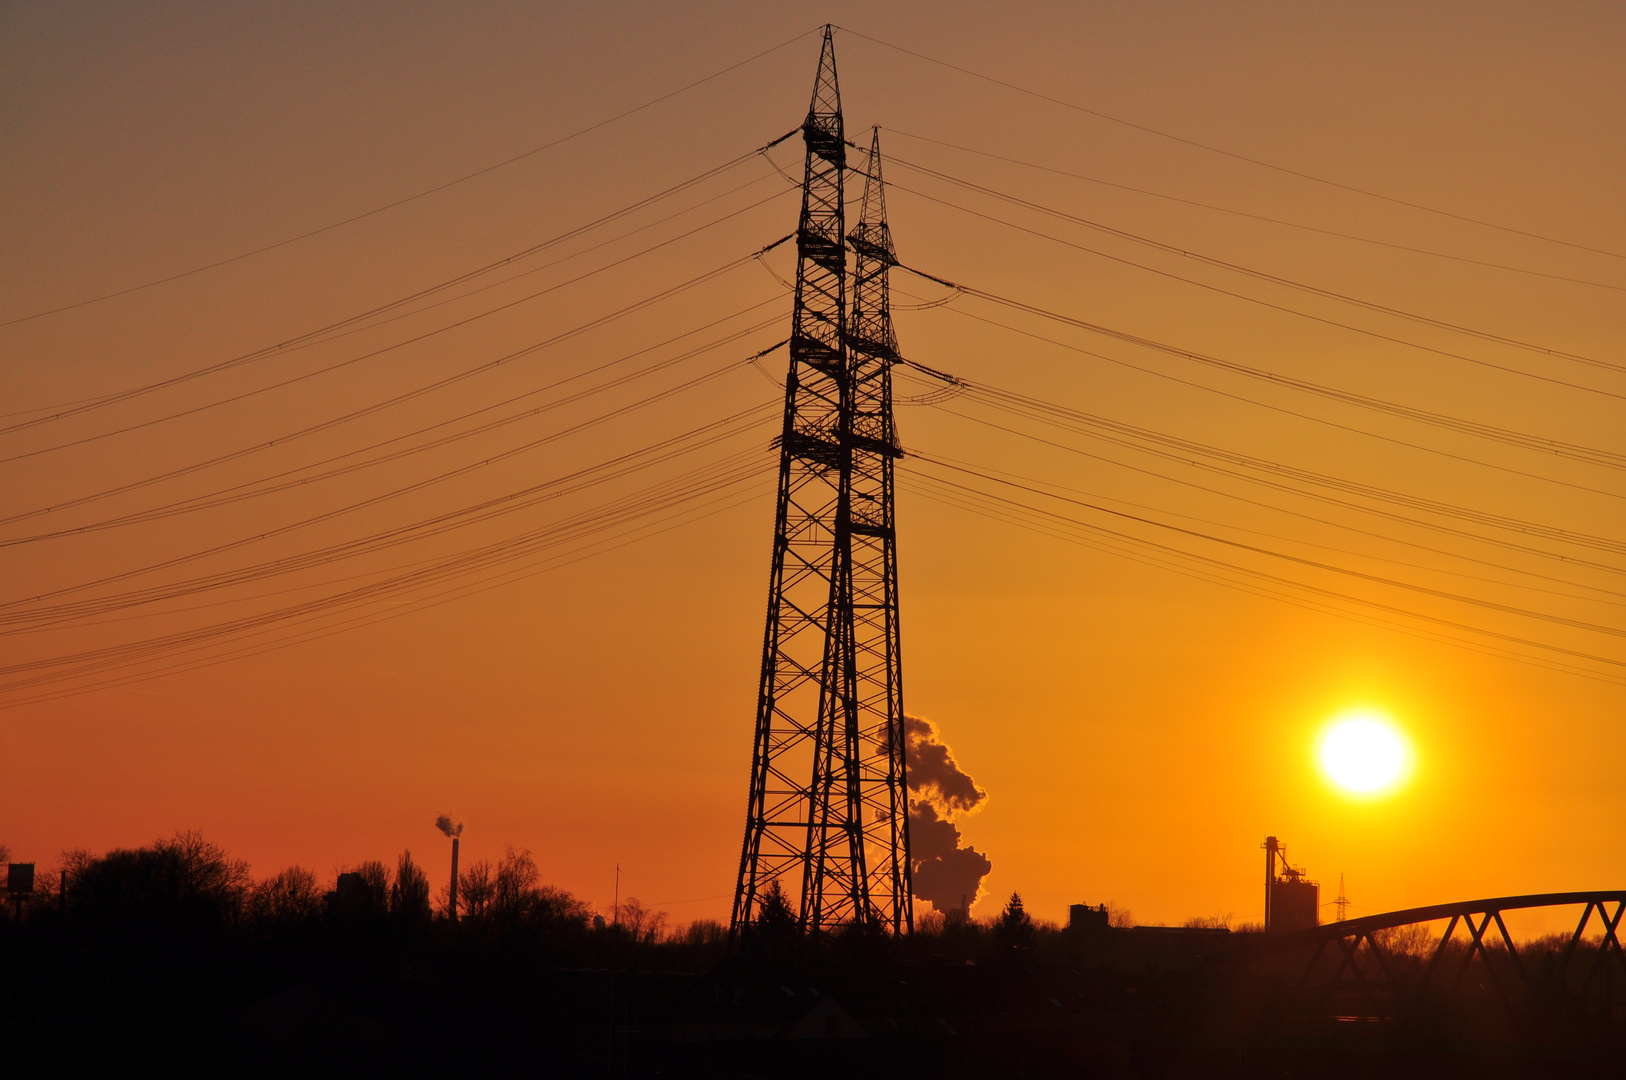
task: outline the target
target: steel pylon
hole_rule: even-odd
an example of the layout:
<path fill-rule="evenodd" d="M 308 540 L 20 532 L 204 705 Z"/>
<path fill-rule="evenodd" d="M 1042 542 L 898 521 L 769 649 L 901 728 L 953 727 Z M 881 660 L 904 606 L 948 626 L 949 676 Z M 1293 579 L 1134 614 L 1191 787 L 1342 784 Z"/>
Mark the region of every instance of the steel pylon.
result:
<path fill-rule="evenodd" d="M 897 260 L 886 216 L 878 127 L 873 131 L 859 219 L 847 240 L 854 254 L 851 314 L 847 326 L 848 368 L 852 382 L 852 414 L 850 426 L 850 505 L 847 533 L 851 578 L 843 606 L 844 618 L 852 624 L 848 665 L 852 774 L 860 807 L 870 920 L 900 934 L 912 927 L 912 897 L 909 849 L 893 463 L 903 455 L 894 420 L 891 371 L 899 356 L 890 310 L 889 271 Z"/>
<path fill-rule="evenodd" d="M 733 940 L 759 919 L 763 895 L 778 881 L 805 932 L 819 935 L 853 923 L 905 933 L 911 922 L 892 465 L 899 453 L 892 420 L 890 368 L 896 354 L 887 301 L 887 271 L 894 262 L 874 151 L 858 226 L 847 236 L 843 198 L 846 151 L 832 37 L 827 26 L 810 110 L 802 128 L 806 149 L 797 270 L 768 604 L 746 826 L 731 925 Z M 856 251 L 852 311 L 848 312 L 847 244 Z"/>

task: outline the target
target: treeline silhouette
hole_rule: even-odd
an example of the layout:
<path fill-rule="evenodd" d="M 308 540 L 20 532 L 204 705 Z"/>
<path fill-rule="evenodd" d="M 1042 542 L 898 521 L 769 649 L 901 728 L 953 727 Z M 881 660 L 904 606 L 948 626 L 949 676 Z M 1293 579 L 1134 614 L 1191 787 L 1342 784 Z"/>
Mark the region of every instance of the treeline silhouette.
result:
<path fill-rule="evenodd" d="M 763 894 L 759 920 L 730 951 L 724 926 L 704 918 L 679 925 L 633 898 L 602 911 L 545 880 L 532 854 L 512 847 L 459 873 L 455 921 L 449 898 L 411 853 L 339 867 L 328 879 L 298 865 L 257 880 L 246 863 L 192 831 L 135 849 L 68 853 L 0 918 L 0 1040 L 16 1073 L 283 1075 L 296 1071 L 523 1072 L 562 1076 L 1006 1076 L 1253 1076 L 1246 1062 L 1270 1062 L 1269 1075 L 1606 1075 L 1626 1057 L 1593 1040 L 1517 1044 L 1537 1072 L 1473 1071 L 1488 1062 L 1481 1044 L 1416 1031 L 1380 1054 L 1362 1026 L 1307 1029 L 1270 1027 L 1294 1012 L 1290 977 L 1242 972 L 1216 979 L 1204 960 L 1258 935 L 1224 917 L 1191 919 L 1182 927 L 1133 927 L 1129 913 L 1103 903 L 1068 929 L 1032 916 L 1014 892 L 990 919 L 925 910 L 902 939 L 856 926 L 813 940 L 798 928 L 794 902 L 775 883 Z M 1491 945 L 1493 957 L 1440 1003 L 1453 1033 L 1507 1030 L 1491 970 L 1511 961 Z M 1381 934 L 1391 965 L 1402 975 L 1429 963 L 1434 940 L 1420 927 Z M 1559 937 L 1520 945 L 1522 961 L 1537 970 L 1574 943 Z M 1349 1070 L 1350 1053 L 1368 1054 L 1373 1071 Z M 1578 948 L 1589 963 L 1598 945 L 1586 940 Z M 1470 959 L 1454 944 L 1448 960 Z"/>
<path fill-rule="evenodd" d="M 727 927 L 707 918 L 673 926 L 668 916 L 631 897 L 601 912 L 564 889 L 545 883 L 532 853 L 509 845 L 497 860 L 477 860 L 460 870 L 454 923 L 448 886 L 432 889 L 427 871 L 407 849 L 390 865 L 374 859 L 340 867 L 328 883 L 300 865 L 256 881 L 249 865 L 192 830 L 139 848 L 117 849 L 98 857 L 82 850 L 65 853 L 57 870 L 38 870 L 34 894 L 24 899 L 13 918 L 25 924 L 132 931 L 140 927 L 203 928 L 265 940 L 391 940 L 402 946 L 428 941 L 501 945 L 559 964 L 598 964 L 697 972 L 720 962 L 727 950 Z M 819 950 L 889 959 L 997 962 L 1006 953 L 1057 960 L 1070 955 L 1070 940 L 1058 924 L 1031 919 L 1020 896 L 1014 893 L 998 915 L 979 922 L 963 910 L 946 914 L 928 910 L 917 918 L 915 935 L 902 941 L 857 926 L 843 931 Z M 740 941 L 740 952 L 777 958 L 798 958 L 813 955 L 789 899 L 775 880 L 765 894 L 759 921 Z M 1118 925 L 1129 922 L 1128 912 L 1116 912 Z"/>
<path fill-rule="evenodd" d="M 346 865 L 326 879 L 299 865 L 257 880 L 248 864 L 195 832 L 183 832 L 138 848 L 65 854 L 56 867 L 38 867 L 32 894 L 14 899 L 0 925 L 0 1044 L 12 1049 L 12 1062 L 54 1072 L 281 1075 L 319 1063 L 327 1069 L 512 1068 L 545 1046 L 554 1074 L 597 1070 L 615 1033 L 656 1013 L 726 952 L 726 933 L 716 921 L 698 920 L 679 928 L 632 897 L 603 912 L 543 879 L 532 853 L 509 846 L 497 860 L 468 863 L 458 877 L 458 919 L 452 921 L 446 886 L 436 890 L 413 853 Z"/>
<path fill-rule="evenodd" d="M 497 861 L 479 860 L 465 866 L 458 876 L 456 920 L 451 917 L 449 887 L 432 890 L 428 874 L 407 849 L 391 865 L 377 859 L 343 865 L 326 884 L 312 870 L 296 865 L 256 881 L 249 865 L 192 830 L 141 847 L 114 850 L 98 857 L 84 851 L 65 852 L 58 869 L 37 869 L 33 894 L 17 898 L 12 922 L 45 927 L 102 928 L 130 932 L 143 928 L 206 929 L 264 939 L 312 940 L 391 939 L 404 944 L 433 935 L 448 940 L 528 948 L 561 963 L 591 963 L 607 958 L 606 949 L 617 949 L 622 963 L 687 968 L 716 963 L 726 946 L 726 928 L 714 920 L 696 920 L 673 930 L 667 916 L 630 897 L 602 912 L 563 889 L 545 883 L 532 853 L 509 845 Z"/>

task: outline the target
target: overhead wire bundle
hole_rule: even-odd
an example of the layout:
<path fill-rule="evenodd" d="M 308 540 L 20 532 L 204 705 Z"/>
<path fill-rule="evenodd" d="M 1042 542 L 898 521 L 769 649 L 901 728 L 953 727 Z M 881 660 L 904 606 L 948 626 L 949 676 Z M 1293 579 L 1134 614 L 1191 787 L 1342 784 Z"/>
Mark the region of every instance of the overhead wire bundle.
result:
<path fill-rule="evenodd" d="M 16 705 L 121 685 L 305 642 L 491 590 L 729 510 L 767 494 L 780 395 L 753 377 L 788 325 L 788 282 L 775 270 L 798 183 L 770 155 L 793 131 L 504 256 L 273 343 L 146 381 L 0 417 L 0 468 L 16 475 L 138 446 L 125 475 L 0 506 L 0 554 L 15 570 L 0 605 L 0 704 Z M 1606 428 L 1544 429 L 1542 419 L 1584 400 L 1575 416 L 1626 400 L 1626 364 L 1595 350 L 1541 341 L 1174 240 L 911 153 L 891 160 L 910 175 L 890 182 L 912 230 L 964 236 L 964 222 L 1096 280 L 1158 299 L 1130 317 L 1077 288 L 1063 301 L 1008 273 L 920 264 L 921 290 L 896 308 L 947 347 L 905 360 L 902 405 L 931 420 L 906 431 L 903 487 L 955 509 L 1206 582 L 1468 649 L 1610 682 L 1626 682 L 1626 543 L 1618 540 L 1626 451 Z M 1140 195 L 1307 238 L 1595 292 L 1626 289 L 1592 268 L 1562 273 L 1175 196 L 928 134 L 904 136 L 919 148 Z M 18 325 L 185 278 L 303 239 L 299 236 L 172 276 L 8 320 Z M 1189 340 L 1209 311 L 1263 330 L 1262 343 Z M 1351 188 L 1358 193 L 1531 239 L 1535 234 Z M 303 235 L 313 236 L 455 186 L 455 181 Z M 1148 331 L 1148 310 L 1199 312 Z M 616 289 L 621 302 L 597 305 L 583 285 Z M 1282 342 L 1287 324 L 1314 328 L 1296 347 Z M 1443 404 L 1429 395 L 1445 379 L 1462 389 Z M 1362 367 L 1328 359 L 1371 356 Z"/>

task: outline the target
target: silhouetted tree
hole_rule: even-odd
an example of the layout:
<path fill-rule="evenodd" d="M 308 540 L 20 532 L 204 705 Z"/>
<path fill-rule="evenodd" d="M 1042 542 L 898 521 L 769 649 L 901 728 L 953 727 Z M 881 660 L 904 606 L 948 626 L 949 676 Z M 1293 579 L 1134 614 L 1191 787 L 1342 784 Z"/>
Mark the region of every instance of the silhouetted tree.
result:
<path fill-rule="evenodd" d="M 499 927 L 510 932 L 529 920 L 535 911 L 540 873 L 529 851 L 515 849 L 510 845 L 506 849 L 497 866 L 493 884 L 490 915 Z"/>
<path fill-rule="evenodd" d="M 254 923 L 264 929 L 284 928 L 313 922 L 320 918 L 323 908 L 323 898 L 314 873 L 299 866 L 293 866 L 254 885 L 248 895 L 247 912 Z"/>
<path fill-rule="evenodd" d="M 620 932 L 635 944 L 651 945 L 660 943 L 667 919 L 665 912 L 656 912 L 644 906 L 637 898 L 630 897 L 619 906 L 617 924 Z"/>
<path fill-rule="evenodd" d="M 71 867 L 69 905 L 77 913 L 90 918 L 151 919 L 227 923 L 238 918 L 251 883 L 248 863 L 231 858 L 195 831 L 178 832 L 173 839 L 156 841 L 152 846 L 133 850 L 115 850 L 102 857 Z"/>
<path fill-rule="evenodd" d="M 894 941 L 886 926 L 877 920 L 848 923 L 834 937 L 840 956 L 848 961 L 861 965 L 873 965 L 886 962 L 892 956 Z"/>
<path fill-rule="evenodd" d="M 555 939 L 563 935 L 585 933 L 591 913 L 587 905 L 564 890 L 541 884 L 539 871 L 529 851 L 509 846 L 495 867 L 484 861 L 473 864 L 459 876 L 459 904 L 464 922 L 481 931 L 506 938 Z"/>
<path fill-rule="evenodd" d="M 492 865 L 487 861 L 481 860 L 470 865 L 460 873 L 458 884 L 458 901 L 460 918 L 477 922 L 488 916 L 495 890 Z"/>
<path fill-rule="evenodd" d="M 697 919 L 689 923 L 677 937 L 685 944 L 691 946 L 719 946 L 725 944 L 727 939 L 727 928 L 719 921 L 707 919 Z"/>
<path fill-rule="evenodd" d="M 996 942 L 1004 949 L 1026 949 L 1032 947 L 1035 934 L 1032 921 L 1026 912 L 1020 894 L 1013 892 L 1008 902 L 995 922 L 993 929 Z"/>
<path fill-rule="evenodd" d="M 409 850 L 403 852 L 399 858 L 394 881 L 390 888 L 389 905 L 391 914 L 399 920 L 415 923 L 426 923 L 430 917 L 430 887 L 426 873 L 414 863 Z"/>
<path fill-rule="evenodd" d="M 384 917 L 389 912 L 389 871 L 381 861 L 369 860 L 351 868 L 340 869 L 334 892 L 330 894 L 333 913 L 343 919 L 375 919 Z"/>
<path fill-rule="evenodd" d="M 799 950 L 801 931 L 798 917 L 792 909 L 780 883 L 776 877 L 758 900 L 757 916 L 752 935 L 756 947 L 770 956 L 788 956 Z"/>

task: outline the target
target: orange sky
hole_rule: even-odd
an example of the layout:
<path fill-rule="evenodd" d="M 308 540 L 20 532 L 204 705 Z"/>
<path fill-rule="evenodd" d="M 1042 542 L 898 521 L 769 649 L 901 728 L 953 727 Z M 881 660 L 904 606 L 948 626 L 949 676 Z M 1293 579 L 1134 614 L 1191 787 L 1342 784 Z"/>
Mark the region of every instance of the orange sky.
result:
<path fill-rule="evenodd" d="M 320 483 L 172 518 L 0 547 L 0 602 L 18 601 L 241 539 L 243 546 L 87 596 L 298 555 L 539 484 L 758 405 L 766 419 L 691 457 L 401 548 L 44 629 L 0 627 L 0 666 L 167 635 L 351 587 L 393 568 L 500 541 L 734 452 L 760 468 L 696 521 L 423 611 L 400 596 L 356 612 L 400 617 L 179 674 L 29 703 L 74 681 L 0 693 L 0 843 L 39 863 L 196 827 L 267 874 L 296 861 L 320 871 L 409 848 L 439 864 L 438 812 L 466 820 L 465 860 L 528 846 L 549 879 L 602 906 L 614 883 L 677 918 L 725 917 L 738 858 L 771 531 L 773 385 L 739 360 L 785 336 L 789 250 L 464 381 L 293 442 L 283 436 L 538 343 L 749 254 L 795 228 L 796 193 L 758 157 L 650 209 L 501 271 L 489 291 L 93 412 L 2 435 L 0 516 L 8 518 L 276 440 L 228 463 L 0 527 L 0 541 L 72 529 L 306 467 L 580 376 L 482 416 L 510 415 L 767 321 L 705 354 L 489 433 Z M 1604 627 L 1626 627 L 1621 552 L 1406 511 L 1562 556 L 1565 562 L 1305 499 L 997 413 L 968 397 L 899 408 L 905 447 L 1073 489 L 1120 510 L 1435 591 L 1399 589 L 1079 511 L 1090 522 L 1408 612 L 1397 624 L 1474 641 L 1476 652 L 1186 576 L 935 502 L 918 458 L 900 469 L 900 546 L 907 708 L 931 718 L 990 800 L 960 827 L 993 860 L 989 897 L 1020 890 L 1036 915 L 1061 920 L 1068 902 L 1113 900 L 1147 922 L 1217 914 L 1261 918 L 1259 842 L 1275 833 L 1331 896 L 1344 872 L 1355 914 L 1484 895 L 1619 886 L 1624 643 L 1615 635 L 1452 600 L 1441 592 Z M 170 8 L 158 13 L 92 4 L 0 10 L 0 323 L 194 269 L 397 201 L 556 140 L 829 21 L 1110 115 L 1368 191 L 1608 252 L 1626 253 L 1624 15 L 1616 5 L 1043 5 L 1016 16 L 961 5 L 737 5 L 673 8 Z M 903 261 L 933 274 L 1160 342 L 1365 396 L 1621 455 L 1623 373 L 1395 318 L 1051 219 L 909 170 L 904 161 L 1280 278 L 1618 366 L 1626 361 L 1626 260 L 1373 199 L 1092 117 L 837 34 L 849 134 L 882 124 L 893 232 Z M 127 296 L 1 327 L 5 426 L 48 407 L 147 384 L 275 344 L 503 258 L 752 150 L 801 122 L 818 47 L 812 35 L 711 82 L 560 146 L 347 226 Z M 1341 404 L 964 298 L 896 316 L 907 355 L 960 376 L 1227 451 L 1620 544 L 1626 492 L 1620 471 Z M 1416 743 L 1417 773 L 1396 796 L 1359 803 L 1331 792 L 1312 766 L 1313 737 L 1329 716 L 1357 704 L 1387 710 Z M 257 541 L 258 536 L 542 439 L 715 369 L 713 380 L 446 481 Z M 1115 184 L 1457 257 L 1453 260 L 1352 241 L 979 157 L 924 140 L 940 140 Z M 1487 654 L 1493 640 L 1419 621 L 1420 614 L 1616 661 L 1501 645 L 1605 676 L 1600 680 Z M 899 305 L 942 298 L 943 288 L 898 273 Z M 731 320 L 597 374 L 597 366 L 724 318 Z M 978 321 L 980 316 L 1114 358 L 1114 364 Z M 204 406 L 201 411 L 72 447 L 59 445 Z M 797 175 L 801 146 L 789 140 L 771 158 Z M 278 390 L 266 386 L 399 345 Z M 693 237 L 608 265 L 717 218 Z M 507 310 L 401 345 L 512 300 Z"/>

